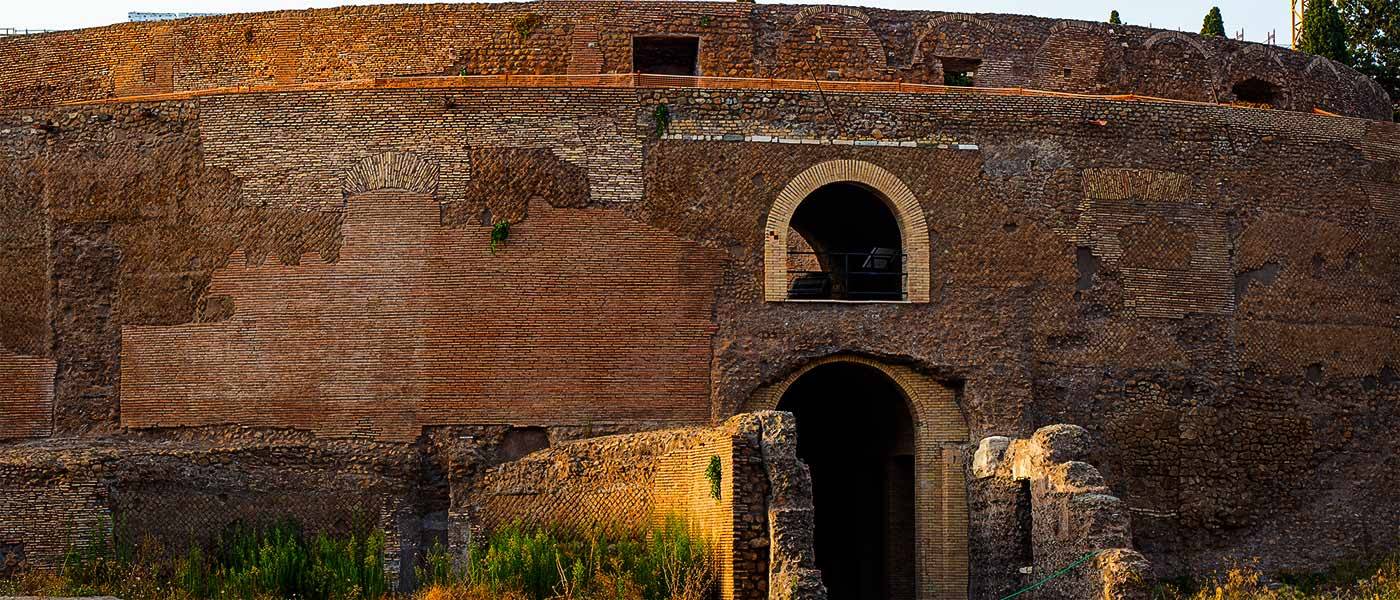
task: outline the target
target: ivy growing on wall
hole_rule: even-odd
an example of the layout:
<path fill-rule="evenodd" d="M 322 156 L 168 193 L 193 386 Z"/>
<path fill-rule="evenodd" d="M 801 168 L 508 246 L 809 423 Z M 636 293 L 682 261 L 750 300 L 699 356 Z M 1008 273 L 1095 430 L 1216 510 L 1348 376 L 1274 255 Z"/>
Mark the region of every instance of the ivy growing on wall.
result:
<path fill-rule="evenodd" d="M 717 456 L 712 456 L 706 471 L 706 476 L 710 484 L 710 494 L 712 498 L 719 500 L 721 496 L 722 468 L 722 464 L 721 459 Z"/>

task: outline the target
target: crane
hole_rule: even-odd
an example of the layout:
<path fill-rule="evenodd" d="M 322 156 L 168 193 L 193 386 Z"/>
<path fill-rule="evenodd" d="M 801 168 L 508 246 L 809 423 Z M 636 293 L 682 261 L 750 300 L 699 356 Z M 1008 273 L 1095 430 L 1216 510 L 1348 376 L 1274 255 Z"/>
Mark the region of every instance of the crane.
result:
<path fill-rule="evenodd" d="M 1309 0 L 1290 0 L 1291 8 L 1291 42 L 1292 48 L 1297 49 L 1298 42 L 1303 22 L 1303 16 L 1307 8 Z"/>

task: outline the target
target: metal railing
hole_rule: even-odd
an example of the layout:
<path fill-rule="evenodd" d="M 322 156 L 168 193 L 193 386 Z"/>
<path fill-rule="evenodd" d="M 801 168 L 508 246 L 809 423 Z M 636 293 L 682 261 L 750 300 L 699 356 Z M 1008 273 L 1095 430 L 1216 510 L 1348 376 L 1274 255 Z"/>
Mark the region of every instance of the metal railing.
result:
<path fill-rule="evenodd" d="M 906 299 L 907 274 L 903 268 L 903 254 L 890 249 L 877 248 L 867 252 L 815 252 L 789 251 L 789 275 L 788 298 L 794 300 L 849 300 L 872 301 L 902 301 Z M 800 265 L 804 262 L 816 264 L 814 269 L 791 268 L 794 263 Z"/>
<path fill-rule="evenodd" d="M 56 30 L 38 29 L 10 28 L 6 27 L 0 27 L 0 37 L 5 37 L 49 33 Z"/>

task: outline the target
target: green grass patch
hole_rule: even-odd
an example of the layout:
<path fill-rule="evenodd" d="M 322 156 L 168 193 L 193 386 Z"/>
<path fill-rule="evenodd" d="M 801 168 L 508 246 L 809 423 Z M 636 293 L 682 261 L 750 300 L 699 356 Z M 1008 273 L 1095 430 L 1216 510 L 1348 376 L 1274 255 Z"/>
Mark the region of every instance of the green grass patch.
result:
<path fill-rule="evenodd" d="M 517 524 L 497 529 L 484 541 L 471 547 L 462 561 L 438 547 L 431 550 L 417 573 L 423 591 L 418 597 L 433 600 L 441 598 L 523 598 L 529 600 L 560 598 L 627 600 L 703 600 L 715 596 L 713 572 L 705 544 L 679 519 L 667 519 L 661 526 L 635 531 L 599 529 L 544 528 Z"/>
<path fill-rule="evenodd" d="M 294 598 L 310 600 L 330 600 L 383 598 L 388 590 L 383 564 L 384 534 L 366 525 L 356 526 L 345 536 L 307 535 L 296 522 L 286 521 L 256 527 L 236 523 L 222 531 L 208 547 L 194 545 L 181 552 L 173 552 L 150 537 L 137 538 L 115 526 L 111 536 L 103 526 L 90 542 L 75 545 L 66 553 L 57 572 L 30 572 L 0 583 L 0 594 L 69 596 L 112 595 L 128 600 L 202 598 Z"/>

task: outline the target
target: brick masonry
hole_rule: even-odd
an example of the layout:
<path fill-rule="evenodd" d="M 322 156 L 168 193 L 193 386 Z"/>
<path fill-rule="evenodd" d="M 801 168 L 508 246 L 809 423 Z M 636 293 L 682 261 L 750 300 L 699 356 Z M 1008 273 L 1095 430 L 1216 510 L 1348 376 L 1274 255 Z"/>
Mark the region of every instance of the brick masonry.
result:
<path fill-rule="evenodd" d="M 570 442 L 494 468 L 454 497 L 454 512 L 475 537 L 484 535 L 496 527 L 518 522 L 551 524 L 572 527 L 632 528 L 645 524 L 661 525 L 669 518 L 678 518 L 709 543 L 715 555 L 720 598 L 767 598 L 769 553 L 767 515 L 770 474 L 765 469 L 766 460 L 778 464 L 763 444 L 765 428 L 783 426 L 755 415 L 738 415 L 715 429 L 679 429 Z M 721 459 L 720 495 L 714 498 L 706 472 L 712 457 Z"/>
<path fill-rule="evenodd" d="M 523 42 L 509 24 L 522 5 L 351 8 L 223 17 L 0 40 L 6 110 L 0 110 L 0 355 L 0 481 L 13 505 L 42 510 L 0 520 L 0 545 L 22 542 L 37 565 L 65 545 L 57 522 L 98 523 L 103 510 L 132 513 L 185 501 L 202 507 L 252 489 L 340 491 L 363 483 L 404 561 L 445 529 L 457 491 L 506 458 L 498 451 L 512 426 L 543 429 L 552 442 L 661 428 L 705 426 L 777 402 L 771 392 L 822 360 L 868 361 L 941 407 L 920 419 L 919 597 L 999 597 L 1018 582 L 1004 510 L 1011 488 L 966 477 L 970 442 L 994 435 L 1025 438 L 1046 424 L 1077 423 L 1097 440 L 1092 460 L 1132 519 L 1131 542 L 1163 577 L 1258 557 L 1264 569 L 1310 569 L 1395 547 L 1398 403 L 1400 130 L 1392 123 L 1302 113 L 1314 107 L 1367 116 L 1380 96 L 1348 70 L 1300 55 L 1182 34 L 1023 18 L 719 4 L 530 4 L 546 18 Z M 1104 98 L 772 90 L 442 87 L 209 93 L 196 98 L 43 107 L 56 101 L 227 85 L 289 83 L 415 72 L 565 72 L 573 55 L 604 73 L 630 69 L 630 33 L 699 33 L 704 75 L 811 74 L 832 64 L 840 77 L 939 81 L 942 57 L 983 58 L 978 83 L 1229 100 L 1208 92 L 1242 76 L 1264 77 L 1286 89 L 1282 111 Z M 828 164 L 858 165 L 840 177 L 868 177 L 908 220 L 906 251 L 926 243 L 926 298 L 904 304 L 772 303 L 770 222 L 792 207 L 779 199 Z M 775 492 L 768 505 L 771 541 L 808 508 Z M 773 550 L 780 581 L 813 582 L 803 556 Z M 511 238 L 491 255 L 488 224 L 510 220 Z M 200 461 L 192 492 L 170 474 Z M 655 108 L 665 104 L 672 122 L 656 136 Z M 304 454 L 332 450 L 336 461 L 304 464 Z M 876 39 L 888 63 L 870 69 Z M 214 450 L 233 439 L 243 450 L 232 456 Z M 247 506 L 273 502 L 249 491 Z"/>
<path fill-rule="evenodd" d="M 126 23 L 107 27 L 0 39 L 0 71 L 10 75 L 0 89 L 4 104 L 20 106 L 227 86 L 280 84 L 403 75 L 618 73 L 632 70 L 632 35 L 697 36 L 702 49 L 698 68 L 701 75 L 804 79 L 861 79 L 943 84 L 945 58 L 978 61 L 976 85 L 1098 93 L 1126 93 L 1211 102 L 1236 100 L 1230 88 L 1251 76 L 1278 86 L 1280 108 L 1309 111 L 1316 107 L 1337 113 L 1384 119 L 1392 113 L 1386 94 L 1371 81 L 1339 63 L 1264 45 L 1129 26 L 1006 15 L 977 15 L 835 6 L 764 5 L 739 3 L 579 2 L 553 1 L 527 3 L 361 7 L 220 16 L 155 23 Z M 517 18 L 533 15 L 539 23 L 522 37 L 514 25 Z"/>

